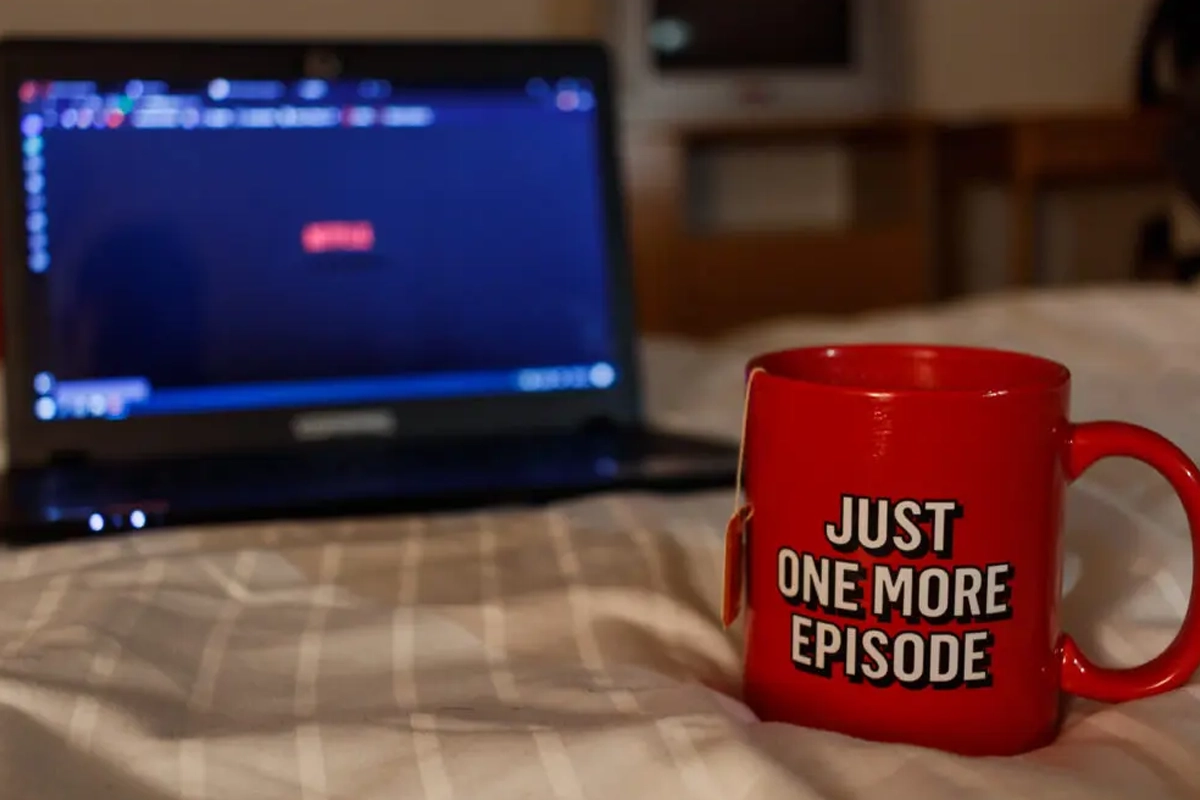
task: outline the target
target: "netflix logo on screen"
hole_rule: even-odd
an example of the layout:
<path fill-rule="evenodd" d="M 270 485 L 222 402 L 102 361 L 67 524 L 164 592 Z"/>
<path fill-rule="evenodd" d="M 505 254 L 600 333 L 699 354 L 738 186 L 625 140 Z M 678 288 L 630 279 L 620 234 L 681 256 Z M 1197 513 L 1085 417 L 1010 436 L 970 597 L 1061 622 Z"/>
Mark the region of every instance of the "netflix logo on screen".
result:
<path fill-rule="evenodd" d="M 373 224 L 368 221 L 321 221 L 310 223 L 304 227 L 301 233 L 301 243 L 304 251 L 309 254 L 344 253 L 367 253 L 374 249 L 376 238 Z"/>

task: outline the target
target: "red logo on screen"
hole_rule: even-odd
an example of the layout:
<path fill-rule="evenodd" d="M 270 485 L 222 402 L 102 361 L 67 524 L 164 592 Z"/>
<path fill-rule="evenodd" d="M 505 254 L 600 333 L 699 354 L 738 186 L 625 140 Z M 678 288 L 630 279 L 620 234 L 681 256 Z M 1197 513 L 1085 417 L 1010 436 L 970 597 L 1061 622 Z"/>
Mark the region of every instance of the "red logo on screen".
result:
<path fill-rule="evenodd" d="M 306 253 L 315 254 L 334 252 L 367 252 L 373 249 L 375 244 L 375 234 L 372 223 L 368 221 L 323 221 L 311 223 L 305 226 L 301 234 L 302 246 Z"/>

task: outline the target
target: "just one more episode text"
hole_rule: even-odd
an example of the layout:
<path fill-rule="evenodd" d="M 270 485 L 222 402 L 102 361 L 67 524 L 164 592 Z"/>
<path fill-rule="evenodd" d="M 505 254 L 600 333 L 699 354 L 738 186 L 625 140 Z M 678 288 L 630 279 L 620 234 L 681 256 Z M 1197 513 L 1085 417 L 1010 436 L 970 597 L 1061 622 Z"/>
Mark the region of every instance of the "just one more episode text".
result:
<path fill-rule="evenodd" d="M 897 684 L 910 689 L 984 688 L 992 685 L 993 623 L 1011 618 L 1012 564 L 1005 562 L 973 564 L 954 561 L 955 539 L 965 510 L 958 501 L 877 498 L 846 494 L 841 497 L 841 521 L 824 524 L 824 539 L 838 556 L 819 555 L 784 545 L 776 555 L 776 587 L 783 599 L 797 610 L 791 615 L 790 654 L 795 669 L 824 677 L 836 676 L 881 687 Z"/>

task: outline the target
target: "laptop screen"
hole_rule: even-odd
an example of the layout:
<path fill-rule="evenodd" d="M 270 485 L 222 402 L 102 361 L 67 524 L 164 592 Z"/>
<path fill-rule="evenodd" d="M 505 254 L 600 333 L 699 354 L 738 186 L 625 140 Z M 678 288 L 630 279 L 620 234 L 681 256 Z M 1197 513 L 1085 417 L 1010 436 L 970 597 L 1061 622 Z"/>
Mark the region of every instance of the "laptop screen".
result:
<path fill-rule="evenodd" d="M 40 420 L 103 419 L 362 404 L 534 392 L 609 390 L 619 382 L 616 332 L 610 322 L 607 236 L 595 99 L 587 80 L 535 80 L 507 87 L 412 89 L 377 80 L 279 82 L 215 78 L 197 86 L 136 79 L 114 85 L 83 81 L 23 83 L 19 89 L 31 298 L 42 312 L 30 315 L 35 417 Z"/>

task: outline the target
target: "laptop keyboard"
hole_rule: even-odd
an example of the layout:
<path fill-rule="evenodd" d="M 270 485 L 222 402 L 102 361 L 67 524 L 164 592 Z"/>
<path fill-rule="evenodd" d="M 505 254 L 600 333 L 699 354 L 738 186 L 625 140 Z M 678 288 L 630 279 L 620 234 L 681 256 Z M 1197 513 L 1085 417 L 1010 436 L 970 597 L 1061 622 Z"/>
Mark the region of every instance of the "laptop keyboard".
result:
<path fill-rule="evenodd" d="M 179 506 L 230 504 L 289 503 L 309 498 L 330 499 L 383 495 L 434 496 L 449 492 L 528 487 L 532 493 L 542 487 L 595 483 L 637 470 L 640 475 L 648 456 L 660 450 L 677 460 L 686 459 L 677 440 L 639 433 L 522 437 L 449 444 L 390 447 L 373 446 L 324 448 L 285 454 L 237 455 L 58 468 L 33 480 L 44 504 L 90 505 L 103 497 L 107 502 L 130 503 L 154 501 Z M 728 454 L 714 447 L 711 454 L 725 463 Z"/>
<path fill-rule="evenodd" d="M 736 452 L 731 447 L 645 433 L 606 431 L 598 434 L 527 437 L 395 447 L 369 445 L 328 447 L 273 454 L 237 455 L 128 463 L 66 465 L 44 470 L 11 472 L 3 485 L 8 522 L 4 535 L 10 543 L 34 542 L 170 525 L 371 513 L 398 513 L 502 503 L 540 502 L 606 488 L 689 489 L 731 484 Z"/>

